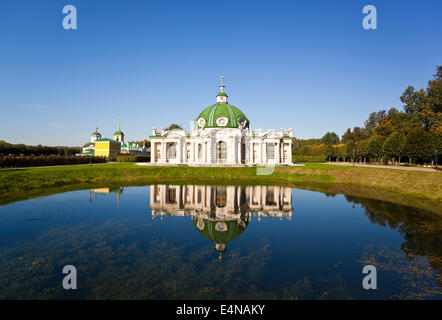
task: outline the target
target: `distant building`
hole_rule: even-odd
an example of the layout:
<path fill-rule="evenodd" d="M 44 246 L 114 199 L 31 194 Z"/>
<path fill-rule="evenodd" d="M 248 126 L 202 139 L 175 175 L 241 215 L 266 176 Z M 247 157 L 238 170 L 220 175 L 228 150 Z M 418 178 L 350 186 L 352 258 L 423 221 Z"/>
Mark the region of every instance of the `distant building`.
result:
<path fill-rule="evenodd" d="M 97 156 L 104 156 L 109 157 L 107 156 L 115 155 L 115 156 L 119 154 L 121 149 L 121 145 L 120 142 L 107 138 L 105 138 L 95 142 L 95 150 L 94 155 Z"/>
<path fill-rule="evenodd" d="M 85 156 L 115 156 L 119 154 L 136 155 L 147 155 L 149 154 L 148 150 L 144 145 L 141 149 L 136 143 L 125 143 L 124 140 L 125 136 L 121 129 L 120 124 L 120 120 L 118 120 L 118 130 L 114 132 L 113 139 L 109 138 L 102 138 L 102 135 L 98 132 L 98 128 L 96 128 L 96 131 L 91 134 L 90 142 L 86 143 L 83 147 L 83 152 L 76 155 Z"/>
<path fill-rule="evenodd" d="M 120 126 L 120 118 L 118 121 L 118 131 L 114 132 L 114 140 L 121 143 L 122 144 L 124 144 L 124 133 L 121 131 Z"/>
<path fill-rule="evenodd" d="M 101 134 L 98 132 L 98 128 L 96 128 L 96 131 L 91 134 L 91 137 L 90 142 L 89 142 L 84 145 L 83 144 L 82 153 L 78 155 L 94 155 L 95 149 L 95 141 L 100 140 L 101 138 Z"/>

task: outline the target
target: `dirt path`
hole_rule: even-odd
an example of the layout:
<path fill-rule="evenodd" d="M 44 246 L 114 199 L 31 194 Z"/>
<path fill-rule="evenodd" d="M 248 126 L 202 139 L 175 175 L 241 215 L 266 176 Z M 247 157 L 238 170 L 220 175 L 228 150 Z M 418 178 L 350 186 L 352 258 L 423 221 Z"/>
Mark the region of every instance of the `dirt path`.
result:
<path fill-rule="evenodd" d="M 437 170 L 432 168 L 412 167 L 397 166 L 391 165 L 383 165 L 365 164 L 355 163 L 355 166 L 360 167 L 380 168 L 389 169 L 394 169 L 412 171 L 418 171 L 437 172 L 442 170 Z M 349 166 L 353 166 L 353 163 L 345 162 L 327 162 L 327 164 L 334 165 Z"/>

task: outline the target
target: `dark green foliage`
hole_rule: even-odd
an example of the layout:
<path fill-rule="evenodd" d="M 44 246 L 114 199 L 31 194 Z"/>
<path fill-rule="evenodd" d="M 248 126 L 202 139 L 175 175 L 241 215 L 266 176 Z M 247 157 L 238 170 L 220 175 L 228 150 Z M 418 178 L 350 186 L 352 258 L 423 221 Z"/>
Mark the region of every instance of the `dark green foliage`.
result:
<path fill-rule="evenodd" d="M 81 152 L 81 148 L 77 147 L 68 147 L 60 146 L 52 147 L 39 145 L 37 146 L 33 146 L 21 144 L 11 144 L 4 141 L 0 141 L 0 156 L 5 155 L 23 155 L 21 156 L 32 155 L 36 156 L 39 155 L 58 155 L 65 156 L 63 155 L 71 156 L 77 153 Z"/>
<path fill-rule="evenodd" d="M 150 162 L 150 156 L 144 155 L 146 156 L 140 155 L 121 155 L 117 157 L 116 161 L 119 162 Z"/>
<path fill-rule="evenodd" d="M 439 139 L 427 131 L 421 128 L 410 131 L 406 137 L 403 151 L 405 155 L 411 158 L 415 157 L 426 158 L 431 157 L 432 154 L 434 154 L 437 147 L 437 140 L 441 140 Z"/>
<path fill-rule="evenodd" d="M 180 129 L 184 129 L 179 125 L 174 123 L 172 124 L 167 128 L 165 129 L 167 130 Z"/>
<path fill-rule="evenodd" d="M 390 157 L 399 157 L 403 154 L 403 150 L 405 143 L 405 137 L 401 134 L 399 132 L 395 131 L 386 139 L 383 145 L 383 154 Z"/>
<path fill-rule="evenodd" d="M 322 138 L 322 143 L 323 143 L 327 145 L 332 145 L 339 144 L 340 140 L 338 135 L 334 132 L 327 132 Z"/>
<path fill-rule="evenodd" d="M 63 165 L 81 164 L 96 163 L 106 163 L 106 157 L 74 156 L 5 156 L 0 158 L 0 167 L 3 168 L 28 167 L 46 166 Z"/>
<path fill-rule="evenodd" d="M 368 141 L 367 146 L 367 152 L 368 154 L 377 158 L 383 155 L 383 146 L 385 139 L 385 138 L 379 135 L 372 135 Z"/>
<path fill-rule="evenodd" d="M 300 155 L 298 156 L 293 156 L 292 158 L 292 162 L 295 163 L 312 163 L 325 162 L 327 159 L 327 157 L 323 155 L 311 156 Z"/>

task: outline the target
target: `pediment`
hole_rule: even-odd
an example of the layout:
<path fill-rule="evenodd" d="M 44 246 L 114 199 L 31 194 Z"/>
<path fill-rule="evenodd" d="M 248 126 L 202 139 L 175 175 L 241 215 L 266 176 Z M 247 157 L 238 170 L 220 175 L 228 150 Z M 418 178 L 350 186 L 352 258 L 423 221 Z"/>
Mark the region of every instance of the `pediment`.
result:
<path fill-rule="evenodd" d="M 282 136 L 273 131 L 271 132 L 270 132 L 266 134 L 263 136 L 264 138 L 273 139 L 278 139 L 282 138 Z"/>
<path fill-rule="evenodd" d="M 186 136 L 184 130 L 174 130 L 166 132 L 163 136 L 165 138 L 181 138 Z"/>

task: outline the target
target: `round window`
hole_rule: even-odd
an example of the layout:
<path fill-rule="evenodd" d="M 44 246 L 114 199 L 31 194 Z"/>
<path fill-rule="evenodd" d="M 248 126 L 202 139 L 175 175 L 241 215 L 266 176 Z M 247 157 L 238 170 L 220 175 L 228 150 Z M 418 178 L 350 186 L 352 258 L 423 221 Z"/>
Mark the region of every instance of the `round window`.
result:
<path fill-rule="evenodd" d="M 198 126 L 202 128 L 204 128 L 206 122 L 204 118 L 200 118 L 198 121 Z"/>
<path fill-rule="evenodd" d="M 218 117 L 216 121 L 217 125 L 222 126 L 226 126 L 228 122 L 228 119 L 226 117 L 222 116 L 220 117 Z"/>

